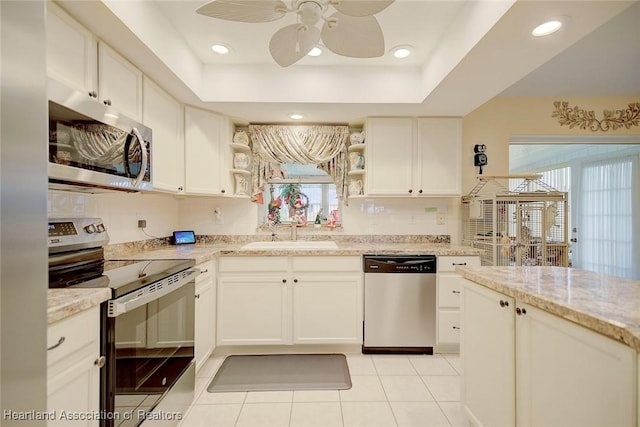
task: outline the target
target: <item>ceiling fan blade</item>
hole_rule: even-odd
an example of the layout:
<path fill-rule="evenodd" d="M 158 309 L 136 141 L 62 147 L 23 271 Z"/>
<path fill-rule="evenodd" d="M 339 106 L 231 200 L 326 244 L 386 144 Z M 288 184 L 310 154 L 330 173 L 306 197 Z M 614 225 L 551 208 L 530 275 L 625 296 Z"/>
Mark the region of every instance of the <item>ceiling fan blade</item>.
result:
<path fill-rule="evenodd" d="M 305 26 L 298 24 L 293 24 L 285 27 L 276 32 L 272 37 L 270 41 L 269 48 L 273 58 L 281 67 L 286 67 L 296 62 L 312 50 L 318 43 L 320 39 L 320 31 L 317 27 L 311 26 Z"/>
<path fill-rule="evenodd" d="M 287 8 L 284 2 L 280 0 L 215 0 L 197 9 L 196 12 L 203 15 L 216 18 L 233 21 L 253 23 L 258 22 L 268 22 L 277 20 L 285 15 Z"/>
<path fill-rule="evenodd" d="M 386 8 L 396 0 L 339 0 L 335 3 L 331 3 L 337 11 L 345 15 L 356 17 L 370 16 L 380 12 Z"/>
<path fill-rule="evenodd" d="M 338 13 L 334 13 L 330 19 L 337 18 L 337 25 L 326 22 L 323 26 L 321 34 L 323 43 L 328 49 L 337 54 L 348 57 L 361 58 L 370 58 L 382 56 L 385 50 L 383 33 L 376 18 L 372 16 L 364 17 L 353 17 Z"/>

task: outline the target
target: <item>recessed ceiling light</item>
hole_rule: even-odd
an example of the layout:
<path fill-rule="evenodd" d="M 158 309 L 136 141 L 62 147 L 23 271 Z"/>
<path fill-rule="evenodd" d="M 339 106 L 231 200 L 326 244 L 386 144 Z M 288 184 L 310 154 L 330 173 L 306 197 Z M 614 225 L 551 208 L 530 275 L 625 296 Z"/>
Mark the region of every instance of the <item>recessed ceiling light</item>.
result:
<path fill-rule="evenodd" d="M 536 37 L 541 37 L 549 35 L 558 31 L 563 26 L 563 22 L 560 20 L 552 20 L 539 25 L 532 30 L 531 34 Z"/>
<path fill-rule="evenodd" d="M 313 57 L 317 57 L 320 56 L 323 52 L 321 48 L 316 46 L 306 55 Z"/>
<path fill-rule="evenodd" d="M 224 55 L 228 54 L 231 50 L 229 46 L 221 43 L 216 43 L 211 46 L 212 51 L 216 53 L 217 54 Z"/>
<path fill-rule="evenodd" d="M 413 51 L 413 47 L 408 45 L 403 45 L 401 46 L 397 46 L 391 49 L 391 54 L 396 58 L 400 59 L 405 58 L 411 55 Z"/>
<path fill-rule="evenodd" d="M 304 114 L 302 113 L 291 113 L 290 115 L 289 113 L 289 118 L 293 120 L 300 120 L 304 118 Z"/>

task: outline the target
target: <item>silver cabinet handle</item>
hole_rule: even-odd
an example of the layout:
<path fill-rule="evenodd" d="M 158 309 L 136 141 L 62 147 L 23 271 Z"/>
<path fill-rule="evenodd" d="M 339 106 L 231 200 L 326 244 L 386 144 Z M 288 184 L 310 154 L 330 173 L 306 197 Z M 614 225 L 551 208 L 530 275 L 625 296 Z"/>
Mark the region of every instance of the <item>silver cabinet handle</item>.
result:
<path fill-rule="evenodd" d="M 468 264 L 465 262 L 463 263 L 452 263 L 453 266 L 465 266 Z"/>
<path fill-rule="evenodd" d="M 203 269 L 205 270 L 201 270 L 201 274 L 207 273 L 208 271 L 208 269 Z"/>
<path fill-rule="evenodd" d="M 48 351 L 52 350 L 58 347 L 64 343 L 66 339 L 63 335 L 58 341 L 58 342 L 50 347 L 47 348 L 47 352 Z"/>
<path fill-rule="evenodd" d="M 94 361 L 94 365 L 100 368 L 104 367 L 106 363 L 106 359 L 105 356 L 100 356 L 99 358 Z"/>

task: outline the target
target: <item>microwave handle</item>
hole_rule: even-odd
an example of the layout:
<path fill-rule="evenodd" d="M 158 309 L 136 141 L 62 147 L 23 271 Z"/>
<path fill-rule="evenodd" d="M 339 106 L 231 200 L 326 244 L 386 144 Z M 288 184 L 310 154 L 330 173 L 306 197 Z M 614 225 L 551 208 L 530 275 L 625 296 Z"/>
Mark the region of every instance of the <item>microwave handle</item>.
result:
<path fill-rule="evenodd" d="M 139 187 L 145 175 L 148 164 L 148 157 L 147 153 L 146 144 L 140 133 L 137 128 L 133 127 L 132 131 L 134 135 L 138 141 L 141 149 L 142 161 L 140 169 L 138 176 L 134 179 L 133 185 L 136 189 Z"/>

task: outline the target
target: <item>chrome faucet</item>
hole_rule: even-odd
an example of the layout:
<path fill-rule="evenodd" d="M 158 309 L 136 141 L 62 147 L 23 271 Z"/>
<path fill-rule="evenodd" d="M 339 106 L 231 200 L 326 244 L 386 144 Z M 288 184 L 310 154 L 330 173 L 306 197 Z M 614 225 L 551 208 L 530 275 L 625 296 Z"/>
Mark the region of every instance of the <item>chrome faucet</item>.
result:
<path fill-rule="evenodd" d="M 291 221 L 291 240 L 293 241 L 297 240 L 297 221 Z"/>

